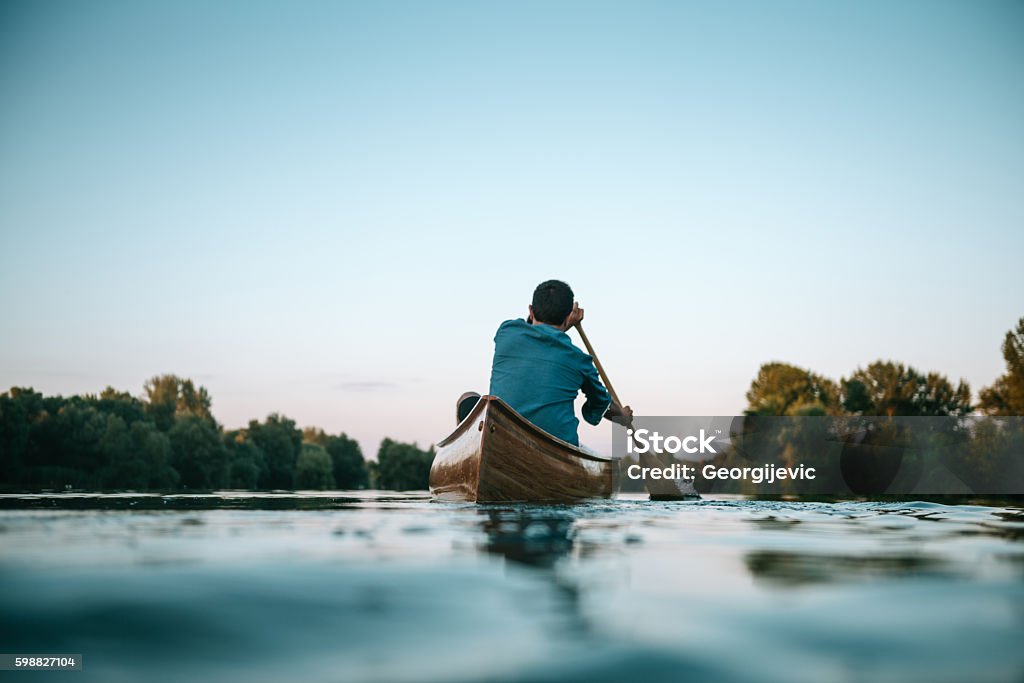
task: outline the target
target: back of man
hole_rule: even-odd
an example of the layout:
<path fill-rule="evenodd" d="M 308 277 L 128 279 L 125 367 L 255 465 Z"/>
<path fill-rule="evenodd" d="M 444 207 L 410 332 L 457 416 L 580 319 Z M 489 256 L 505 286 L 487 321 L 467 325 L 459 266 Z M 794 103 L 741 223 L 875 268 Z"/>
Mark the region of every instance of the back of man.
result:
<path fill-rule="evenodd" d="M 609 394 L 602 385 L 591 357 L 573 345 L 566 331 L 582 319 L 583 313 L 575 303 L 572 290 L 563 282 L 552 280 L 540 284 L 535 291 L 528 318 L 504 321 L 496 333 L 489 393 L 501 398 L 520 414 L 545 431 L 574 445 L 579 443 L 577 431 L 579 422 L 574 413 L 574 402 L 580 390 L 588 397 L 581 414 L 589 424 L 598 424 L 611 405 Z"/>

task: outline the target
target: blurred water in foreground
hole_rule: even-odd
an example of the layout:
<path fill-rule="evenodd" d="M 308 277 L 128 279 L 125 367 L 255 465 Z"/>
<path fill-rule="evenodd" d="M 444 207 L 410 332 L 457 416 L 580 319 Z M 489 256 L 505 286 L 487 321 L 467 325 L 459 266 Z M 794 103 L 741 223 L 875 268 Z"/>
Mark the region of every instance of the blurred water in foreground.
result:
<path fill-rule="evenodd" d="M 571 507 L 455 505 L 431 502 L 425 493 L 335 492 L 294 494 L 0 496 L 0 651 L 8 653 L 83 653 L 84 672 L 0 674 L 4 680 L 149 681 L 587 681 L 1013 681 L 1024 681 L 1024 509 L 921 503 L 807 503 L 725 500 L 656 504 L 638 496 Z"/>

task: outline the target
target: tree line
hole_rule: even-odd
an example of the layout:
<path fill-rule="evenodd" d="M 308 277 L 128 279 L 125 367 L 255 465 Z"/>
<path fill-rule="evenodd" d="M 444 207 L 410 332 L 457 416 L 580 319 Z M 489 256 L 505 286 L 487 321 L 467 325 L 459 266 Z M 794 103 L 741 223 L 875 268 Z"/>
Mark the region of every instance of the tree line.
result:
<path fill-rule="evenodd" d="M 242 429 L 226 430 L 213 418 L 208 390 L 176 375 L 160 375 L 146 382 L 142 398 L 109 387 L 98 395 L 44 396 L 30 388 L 13 388 L 0 395 L 0 486 L 9 490 L 77 489 L 97 490 L 332 489 L 376 488 L 402 490 L 425 489 L 434 451 L 384 438 L 379 447 L 376 462 L 367 462 L 358 443 L 344 433 L 333 435 L 312 426 L 300 431 L 294 420 L 275 413 Z"/>
<path fill-rule="evenodd" d="M 1024 415 L 1024 317 L 1006 334 L 1001 347 L 1007 370 L 990 386 L 982 389 L 975 404 L 968 384 L 962 380 L 955 383 L 939 372 L 922 372 L 906 363 L 878 360 L 837 381 L 797 366 L 776 362 L 763 364 L 746 395 L 748 420 L 763 416 L 832 416 L 842 445 L 839 466 L 829 469 L 836 481 L 828 482 L 830 490 L 842 490 L 844 486 L 856 493 L 870 495 L 920 484 L 942 488 L 940 482 L 952 472 L 971 491 L 1002 491 L 1008 477 L 1019 476 L 1024 448 L 1024 432 L 1017 421 L 963 419 L 977 414 L 1006 417 Z M 803 464 L 825 470 L 828 456 L 820 449 L 829 428 L 825 423 L 793 421 L 771 436 L 745 432 L 742 438 L 763 451 L 777 454 L 778 462 L 787 466 Z M 912 430 L 907 423 L 886 419 L 899 416 L 959 418 L 922 423 Z M 730 467 L 745 465 L 741 453 L 727 452 L 715 463 Z M 787 483 L 790 493 L 801 493 L 802 484 L 794 482 Z"/>
<path fill-rule="evenodd" d="M 876 417 L 926 416 L 959 418 L 978 413 L 991 416 L 1024 416 L 1024 317 L 1019 320 L 1015 328 L 1006 333 L 1001 348 L 1007 370 L 990 386 L 982 389 L 975 404 L 969 384 L 961 380 L 955 383 L 939 372 L 924 372 L 898 361 L 878 360 L 854 371 L 838 381 L 786 362 L 763 363 L 747 391 L 745 415 L 754 420 L 760 416 L 827 416 L 841 418 L 847 428 L 859 429 L 861 442 L 850 448 L 847 456 L 858 459 L 860 467 L 846 468 L 862 474 L 864 489 L 857 493 L 870 493 L 873 487 L 883 491 L 889 480 L 871 481 L 885 473 L 891 463 L 873 460 L 871 446 L 905 446 L 908 435 L 897 426 L 885 426 Z M 956 420 L 934 422 L 934 429 L 958 430 L 959 449 L 944 460 L 946 465 L 964 465 L 958 470 L 977 476 L 971 483 L 980 490 L 996 488 L 1000 477 L 1018 465 L 1008 462 L 1024 452 L 1021 430 L 1000 428 L 997 424 L 975 422 L 970 429 L 961 428 Z M 820 448 L 822 423 L 792 421 L 770 449 L 759 443 L 763 451 L 777 453 L 781 464 L 819 466 L 824 462 Z M 711 460 L 716 466 L 731 467 L 749 465 L 738 452 L 728 451 Z M 921 467 L 915 472 L 924 482 L 931 473 L 927 470 L 941 459 L 917 455 Z M 947 434 L 931 434 L 934 453 L 950 442 Z M 718 492 L 743 492 L 741 484 L 735 482 L 715 485 Z M 643 483 L 622 477 L 622 490 L 643 491 Z M 831 481 L 834 490 L 840 490 L 851 481 Z M 801 493 L 795 482 L 790 493 Z"/>
<path fill-rule="evenodd" d="M 109 387 L 99 394 L 67 397 L 42 395 L 30 388 L 13 388 L 0 395 L 0 487 L 10 490 L 73 489 L 103 490 L 322 489 L 378 488 L 400 490 L 425 489 L 434 452 L 386 438 L 380 443 L 376 462 L 367 462 L 358 443 L 344 433 L 332 435 L 312 426 L 301 431 L 293 420 L 275 413 L 242 429 L 226 430 L 211 416 L 211 398 L 206 389 L 176 375 L 161 375 L 146 381 L 142 398 Z M 837 381 L 788 363 L 770 362 L 761 366 L 746 395 L 748 416 L 965 416 L 976 411 L 995 416 L 1024 415 L 1024 317 L 1006 334 L 1002 346 L 1007 371 L 979 393 L 976 406 L 967 382 L 954 383 L 938 372 L 923 372 L 899 362 L 878 360 Z M 795 434 L 785 446 L 795 462 L 800 439 Z M 993 450 L 979 441 L 979 457 Z M 988 469 L 998 472 L 997 462 Z"/>
<path fill-rule="evenodd" d="M 856 370 L 848 377 L 835 381 L 809 370 L 781 362 L 770 362 L 761 366 L 747 393 L 747 415 L 790 415 L 919 416 L 965 416 L 975 411 L 994 416 L 1024 416 L 1024 318 L 1020 318 L 1015 329 L 1007 331 L 1001 348 L 1007 370 L 992 385 L 980 391 L 977 405 L 973 404 L 969 384 L 961 380 L 954 385 L 946 376 L 936 372 L 923 372 L 899 362 L 879 360 Z"/>

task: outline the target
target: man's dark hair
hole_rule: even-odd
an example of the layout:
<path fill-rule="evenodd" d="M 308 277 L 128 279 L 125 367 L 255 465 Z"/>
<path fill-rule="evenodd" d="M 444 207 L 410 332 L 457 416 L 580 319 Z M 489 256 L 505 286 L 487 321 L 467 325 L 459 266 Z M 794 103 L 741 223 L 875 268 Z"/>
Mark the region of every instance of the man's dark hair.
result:
<path fill-rule="evenodd" d="M 534 292 L 532 302 L 534 318 L 539 322 L 555 325 L 560 325 L 573 309 L 574 297 L 573 291 L 566 283 L 556 280 L 549 280 L 538 285 Z"/>

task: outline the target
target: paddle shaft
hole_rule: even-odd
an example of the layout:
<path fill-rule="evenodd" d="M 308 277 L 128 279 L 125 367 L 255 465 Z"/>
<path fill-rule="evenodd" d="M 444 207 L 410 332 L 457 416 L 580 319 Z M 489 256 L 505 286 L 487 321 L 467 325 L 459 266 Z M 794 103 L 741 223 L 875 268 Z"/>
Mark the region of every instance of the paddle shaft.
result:
<path fill-rule="evenodd" d="M 645 479 L 644 484 L 652 499 L 683 499 L 689 497 L 689 493 L 683 489 L 683 481 L 674 479 L 650 480 Z M 580 323 L 575 326 L 588 352 L 592 358 L 600 376 L 613 401 L 621 408 L 622 404 L 609 380 L 607 375 Z M 638 455 L 638 462 L 647 467 L 661 468 L 667 465 L 662 460 L 652 453 L 645 452 Z M 632 429 L 632 417 L 625 426 Z M 692 493 L 697 494 L 690 486 Z"/>
<path fill-rule="evenodd" d="M 613 401 L 621 408 L 623 405 L 619 399 L 612 385 L 583 328 L 581 323 L 577 323 L 575 326 L 588 352 L 591 356 L 602 380 L 604 383 Z"/>

